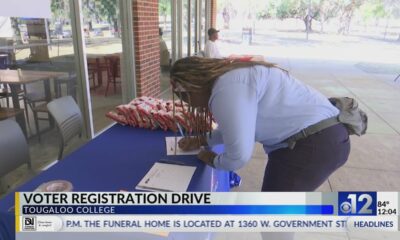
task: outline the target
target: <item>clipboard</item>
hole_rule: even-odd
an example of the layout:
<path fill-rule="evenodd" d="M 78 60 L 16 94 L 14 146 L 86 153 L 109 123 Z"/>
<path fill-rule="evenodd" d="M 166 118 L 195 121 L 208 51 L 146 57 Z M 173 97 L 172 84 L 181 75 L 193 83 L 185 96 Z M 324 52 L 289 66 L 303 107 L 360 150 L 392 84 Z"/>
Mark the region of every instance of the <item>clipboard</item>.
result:
<path fill-rule="evenodd" d="M 156 162 L 152 167 L 137 185 L 135 188 L 137 190 L 152 191 L 173 192 L 186 192 L 196 168 L 195 166 L 190 166 L 179 164 L 170 163 L 162 162 Z"/>

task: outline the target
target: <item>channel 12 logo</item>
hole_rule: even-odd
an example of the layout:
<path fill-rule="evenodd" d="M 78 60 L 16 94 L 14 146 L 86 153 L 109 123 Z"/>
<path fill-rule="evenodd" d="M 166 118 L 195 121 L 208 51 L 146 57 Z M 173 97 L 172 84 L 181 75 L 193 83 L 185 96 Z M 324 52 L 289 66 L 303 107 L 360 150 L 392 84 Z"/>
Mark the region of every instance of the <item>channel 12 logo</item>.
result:
<path fill-rule="evenodd" d="M 339 192 L 338 201 L 338 215 L 367 216 L 376 216 L 377 212 L 377 196 L 376 192 Z"/>

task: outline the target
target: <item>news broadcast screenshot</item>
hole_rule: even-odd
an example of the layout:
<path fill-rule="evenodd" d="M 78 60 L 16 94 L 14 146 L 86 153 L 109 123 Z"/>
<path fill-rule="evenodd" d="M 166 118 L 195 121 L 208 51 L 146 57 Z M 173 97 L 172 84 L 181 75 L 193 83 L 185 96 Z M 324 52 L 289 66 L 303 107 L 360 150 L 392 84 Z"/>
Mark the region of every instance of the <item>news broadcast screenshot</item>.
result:
<path fill-rule="evenodd" d="M 0 240 L 342 240 L 400 240 L 400 0 L 67 0 L 0 0 Z"/>

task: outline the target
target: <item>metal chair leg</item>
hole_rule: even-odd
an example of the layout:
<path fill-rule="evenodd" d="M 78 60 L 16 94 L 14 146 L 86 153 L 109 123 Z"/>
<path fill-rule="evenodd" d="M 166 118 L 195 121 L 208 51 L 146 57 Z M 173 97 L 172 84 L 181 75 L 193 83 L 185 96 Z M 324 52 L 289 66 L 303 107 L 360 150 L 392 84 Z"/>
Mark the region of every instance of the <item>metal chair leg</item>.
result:
<path fill-rule="evenodd" d="M 64 146 L 64 144 L 62 140 L 60 142 L 60 147 L 58 156 L 58 160 L 61 160 L 62 158 Z"/>
<path fill-rule="evenodd" d="M 25 111 L 25 116 L 29 131 L 31 132 L 31 129 L 29 117 L 29 112 L 27 102 L 25 98 L 23 99 Z"/>
<path fill-rule="evenodd" d="M 116 87 L 116 69 L 114 72 L 113 80 L 114 90 L 114 94 L 116 94 L 116 90 L 117 92 Z"/>
<path fill-rule="evenodd" d="M 29 171 L 30 170 L 32 170 L 32 164 L 30 158 L 28 162 L 27 163 Z"/>
<path fill-rule="evenodd" d="M 108 89 L 109 89 L 109 85 L 110 83 L 108 79 L 105 92 L 105 97 L 107 97 Z"/>
<path fill-rule="evenodd" d="M 7 190 L 6 185 L 5 187 L 5 183 L 3 186 L 3 183 L 0 178 L 0 194 L 3 193 L 5 193 Z"/>
<path fill-rule="evenodd" d="M 37 133 L 39 143 L 41 143 L 41 139 L 39 125 L 38 114 L 35 110 L 33 113 L 35 123 L 36 131 L 36 135 Z"/>

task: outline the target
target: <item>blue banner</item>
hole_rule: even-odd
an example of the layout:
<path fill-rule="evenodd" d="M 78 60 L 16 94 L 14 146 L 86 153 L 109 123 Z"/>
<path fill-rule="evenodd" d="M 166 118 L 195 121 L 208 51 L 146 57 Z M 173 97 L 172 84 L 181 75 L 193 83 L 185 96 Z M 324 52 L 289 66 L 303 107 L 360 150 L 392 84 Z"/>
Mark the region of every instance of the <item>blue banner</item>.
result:
<path fill-rule="evenodd" d="M 27 215 L 54 214 L 151 214 L 204 214 L 202 215 L 211 214 L 262 214 L 285 215 L 331 215 L 334 213 L 334 209 L 333 205 L 138 205 L 131 205 L 127 206 L 115 205 L 24 205 L 22 208 L 22 214 Z"/>

